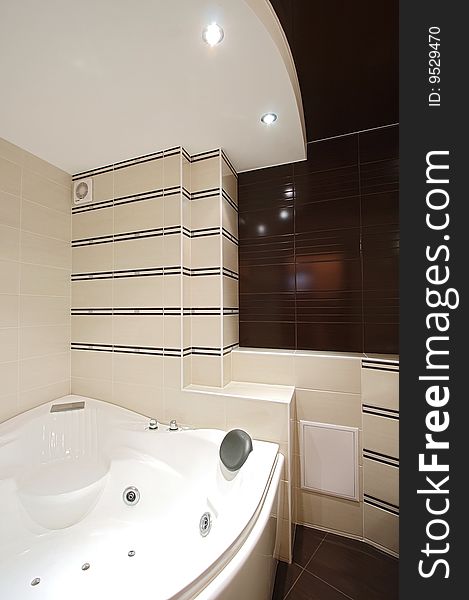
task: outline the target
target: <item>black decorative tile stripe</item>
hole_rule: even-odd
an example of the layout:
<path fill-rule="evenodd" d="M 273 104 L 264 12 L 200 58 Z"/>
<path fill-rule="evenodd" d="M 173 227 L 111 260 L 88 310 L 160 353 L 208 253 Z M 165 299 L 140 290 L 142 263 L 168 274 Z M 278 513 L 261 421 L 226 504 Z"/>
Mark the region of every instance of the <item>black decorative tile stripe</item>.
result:
<path fill-rule="evenodd" d="M 222 196 L 225 201 L 238 213 L 239 212 L 238 207 L 237 205 L 225 190 L 223 188 L 222 192 Z"/>
<path fill-rule="evenodd" d="M 223 275 L 233 279 L 238 280 L 239 278 L 239 274 L 225 267 L 223 267 Z"/>
<path fill-rule="evenodd" d="M 375 370 L 388 371 L 392 371 L 399 372 L 399 363 L 397 362 L 378 359 L 367 359 L 362 361 L 362 368 L 366 369 Z"/>
<path fill-rule="evenodd" d="M 238 347 L 239 347 L 239 343 L 237 342 L 230 345 L 225 346 L 223 349 L 223 355 L 229 354 L 233 350 Z"/>
<path fill-rule="evenodd" d="M 399 420 L 399 411 L 392 410 L 373 406 L 369 405 L 363 405 L 363 414 L 369 414 L 386 418 L 397 420 Z"/>
<path fill-rule="evenodd" d="M 365 458 L 393 466 L 399 467 L 399 459 L 395 457 L 374 451 L 364 448 L 363 451 L 363 458 Z"/>
<path fill-rule="evenodd" d="M 195 229 L 191 231 L 191 238 L 208 237 L 218 235 L 220 235 L 220 227 L 213 227 L 211 228 L 205 228 Z"/>
<path fill-rule="evenodd" d="M 71 342 L 71 350 L 95 351 L 112 352 L 113 346 L 108 344 L 90 344 Z"/>
<path fill-rule="evenodd" d="M 72 248 L 77 247 L 103 244 L 108 243 L 112 243 L 114 239 L 113 235 L 109 235 L 107 236 L 100 236 L 92 238 L 87 238 L 72 240 L 71 244 Z"/>
<path fill-rule="evenodd" d="M 223 315 L 238 315 L 239 313 L 239 308 L 224 307 L 223 310 Z"/>
<path fill-rule="evenodd" d="M 399 507 L 379 499 L 373 497 L 366 494 L 364 494 L 364 502 L 369 505 L 382 509 L 395 515 L 399 517 Z"/>
<path fill-rule="evenodd" d="M 81 206 L 76 206 L 72 207 L 72 215 L 87 212 L 108 208 L 112 208 L 113 204 L 113 199 Z"/>
<path fill-rule="evenodd" d="M 158 188 L 150 191 L 118 197 L 114 199 L 114 205 L 119 206 L 125 204 L 142 201 L 163 197 L 165 190 L 164 188 Z"/>
<path fill-rule="evenodd" d="M 77 173 L 72 176 L 73 181 L 102 174 L 113 171 L 122 169 L 131 166 L 180 154 L 186 158 L 190 163 L 205 160 L 212 158 L 221 156 L 232 171 L 236 178 L 238 177 L 236 171 L 223 150 L 217 149 L 210 151 L 190 155 L 182 146 L 176 146 L 175 147 L 161 151 L 144 155 L 95 168 Z"/>
<path fill-rule="evenodd" d="M 239 243 L 237 238 L 232 234 L 225 228 L 223 226 L 222 231 L 222 235 L 226 238 L 233 243 L 238 246 Z"/>
<path fill-rule="evenodd" d="M 210 188 L 191 193 L 191 200 L 194 201 L 207 198 L 220 196 L 219 195 L 223 192 L 222 191 L 220 187 L 216 187 L 214 188 Z"/>
<path fill-rule="evenodd" d="M 191 163 L 193 163 L 212 158 L 221 156 L 220 155 L 220 149 L 216 149 L 216 150 L 209 151 L 191 155 Z"/>
<path fill-rule="evenodd" d="M 182 232 L 181 226 L 171 226 L 173 227 L 161 228 L 157 228 L 127 232 L 106 236 L 100 236 L 92 238 L 87 238 L 72 240 L 72 248 L 77 247 L 110 243 L 146 238 L 157 237 L 179 234 Z"/>

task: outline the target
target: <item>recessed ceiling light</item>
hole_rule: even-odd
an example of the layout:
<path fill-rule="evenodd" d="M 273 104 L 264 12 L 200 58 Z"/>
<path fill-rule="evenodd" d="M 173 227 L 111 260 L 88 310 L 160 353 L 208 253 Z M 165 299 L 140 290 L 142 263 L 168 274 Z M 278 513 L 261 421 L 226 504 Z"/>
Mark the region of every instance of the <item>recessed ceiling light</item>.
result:
<path fill-rule="evenodd" d="M 261 118 L 261 122 L 267 125 L 270 125 L 274 123 L 277 119 L 277 114 L 273 113 L 265 113 Z"/>
<path fill-rule="evenodd" d="M 218 44 L 223 40 L 224 36 L 224 32 L 221 26 L 214 22 L 213 22 L 204 29 L 202 33 L 202 37 L 205 42 L 212 47 Z"/>

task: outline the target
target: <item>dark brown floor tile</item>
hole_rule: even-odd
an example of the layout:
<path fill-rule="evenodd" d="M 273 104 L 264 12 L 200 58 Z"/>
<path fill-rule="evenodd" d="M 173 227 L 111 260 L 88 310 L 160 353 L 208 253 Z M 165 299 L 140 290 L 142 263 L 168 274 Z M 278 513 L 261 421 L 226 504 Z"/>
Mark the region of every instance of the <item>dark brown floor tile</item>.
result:
<path fill-rule="evenodd" d="M 272 600 L 283 600 L 302 571 L 301 567 L 293 563 L 291 565 L 284 562 L 279 562 L 277 569 L 274 589 L 272 597 Z"/>
<path fill-rule="evenodd" d="M 361 542 L 346 539 L 339 536 L 328 535 L 306 567 L 307 571 L 319 577 L 355 600 L 396 600 L 398 596 L 398 561 L 380 552 Z"/>
<path fill-rule="evenodd" d="M 290 592 L 287 596 L 287 600 L 345 600 L 348 598 L 340 592 L 311 574 L 307 571 L 303 571 L 300 577 Z"/>
<path fill-rule="evenodd" d="M 293 552 L 293 562 L 303 567 L 306 565 L 325 537 L 326 533 L 315 529 L 298 525 L 296 528 L 295 540 Z"/>

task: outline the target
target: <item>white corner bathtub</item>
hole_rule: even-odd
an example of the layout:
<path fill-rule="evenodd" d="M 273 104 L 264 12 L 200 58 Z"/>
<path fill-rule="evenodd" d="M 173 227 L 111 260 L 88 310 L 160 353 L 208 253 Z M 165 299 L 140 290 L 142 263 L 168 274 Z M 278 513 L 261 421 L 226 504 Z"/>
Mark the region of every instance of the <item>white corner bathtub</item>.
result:
<path fill-rule="evenodd" d="M 211 429 L 170 431 L 161 424 L 157 430 L 148 430 L 148 418 L 110 404 L 77 396 L 68 396 L 24 413 L 0 425 L 0 599 L 5 600 L 76 600 L 80 599 L 147 600 L 270 600 L 276 564 L 277 512 L 278 489 L 283 459 L 276 444 L 254 441 L 253 450 L 244 464 L 234 476 L 225 470 L 219 458 L 219 446 L 226 432 Z M 85 409 L 50 413 L 52 404 L 85 401 Z M 130 506 L 124 502 L 123 493 L 128 486 L 136 487 L 141 495 L 138 503 Z M 200 518 L 207 511 L 211 516 L 211 530 L 204 538 L 200 532 Z"/>

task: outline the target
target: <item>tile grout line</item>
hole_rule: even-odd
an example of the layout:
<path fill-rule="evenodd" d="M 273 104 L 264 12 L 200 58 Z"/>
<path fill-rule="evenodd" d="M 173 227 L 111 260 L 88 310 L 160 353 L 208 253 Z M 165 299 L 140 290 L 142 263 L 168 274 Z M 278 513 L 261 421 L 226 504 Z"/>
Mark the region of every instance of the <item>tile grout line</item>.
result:
<path fill-rule="evenodd" d="M 288 596 L 291 592 L 295 586 L 299 579 L 303 574 L 306 569 L 306 567 L 311 561 L 318 551 L 325 539 L 326 539 L 327 534 L 326 532 L 323 538 L 309 559 L 304 567 L 302 567 L 297 563 L 292 562 L 292 564 L 296 564 L 297 566 L 301 567 L 301 570 L 297 577 L 283 598 L 283 600 L 286 600 Z"/>

